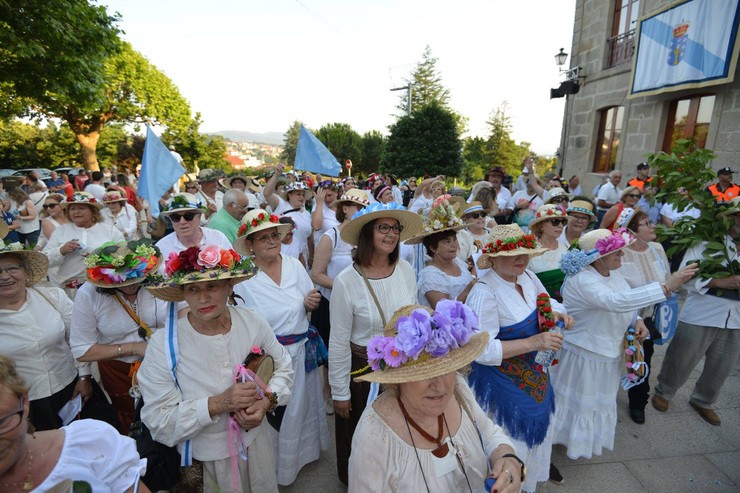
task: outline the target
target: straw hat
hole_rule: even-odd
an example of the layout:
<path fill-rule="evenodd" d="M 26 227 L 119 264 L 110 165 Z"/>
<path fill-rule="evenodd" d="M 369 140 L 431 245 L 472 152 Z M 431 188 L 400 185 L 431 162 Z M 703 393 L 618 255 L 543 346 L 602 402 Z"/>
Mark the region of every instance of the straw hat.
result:
<path fill-rule="evenodd" d="M 245 241 L 249 235 L 264 230 L 272 228 L 277 228 L 281 240 L 291 231 L 292 227 L 290 224 L 279 223 L 279 217 L 262 209 L 253 209 L 246 213 L 242 219 L 242 223 L 237 232 L 237 237 L 233 243 L 234 249 L 241 254 L 246 255 L 253 255 L 252 249 L 248 248 Z"/>
<path fill-rule="evenodd" d="M 224 179 L 224 183 L 227 188 L 233 188 L 233 180 L 240 180 L 245 183 L 245 187 L 249 187 L 252 183 L 252 179 L 243 174 L 238 174 Z"/>
<path fill-rule="evenodd" d="M 348 204 L 355 204 L 364 207 L 370 205 L 370 201 L 368 198 L 367 191 L 353 188 L 348 190 L 338 199 L 336 201 L 337 206 Z"/>
<path fill-rule="evenodd" d="M 569 202 L 568 206 L 566 209 L 566 213 L 574 212 L 589 215 L 592 221 L 596 221 L 596 217 L 594 213 L 594 208 L 593 204 L 587 201 L 583 200 L 574 200 Z"/>
<path fill-rule="evenodd" d="M 123 196 L 119 191 L 115 190 L 110 190 L 105 193 L 102 198 L 102 203 L 107 204 L 116 202 L 127 201 L 127 198 Z"/>
<path fill-rule="evenodd" d="M 607 229 L 597 229 L 584 234 L 578 241 L 578 248 L 593 256 L 590 263 L 609 254 L 622 250 L 636 241 L 636 237 L 621 227 L 613 232 Z"/>
<path fill-rule="evenodd" d="M 520 226 L 515 224 L 507 224 L 505 225 L 497 225 L 492 228 L 488 237 L 486 244 L 481 251 L 482 255 L 478 259 L 477 264 L 480 269 L 486 269 L 491 267 L 491 259 L 498 256 L 507 256 L 528 255 L 532 258 L 543 254 L 549 250 L 541 246 L 536 240 L 535 235 L 525 235 Z"/>
<path fill-rule="evenodd" d="M 247 256 L 242 256 L 233 250 L 225 250 L 216 245 L 209 245 L 200 247 L 192 247 L 180 252 L 171 252 L 165 263 L 165 279 L 146 287 L 154 296 L 165 301 L 174 302 L 184 301 L 183 286 L 192 283 L 232 279 L 237 283 L 242 282 L 254 276 L 258 271 L 253 262 Z"/>
<path fill-rule="evenodd" d="M 106 242 L 85 258 L 87 281 L 96 286 L 107 288 L 117 288 L 142 282 L 151 274 L 157 272 L 162 261 L 160 249 L 147 239 L 128 242 Z"/>
<path fill-rule="evenodd" d="M 286 201 L 288 200 L 288 196 L 290 192 L 299 191 L 303 191 L 306 200 L 309 200 L 313 195 L 313 191 L 303 182 L 297 181 L 287 185 L 281 193 L 281 197 Z"/>
<path fill-rule="evenodd" d="M 66 210 L 70 205 L 75 204 L 82 204 L 90 206 L 99 209 L 103 209 L 104 205 L 96 200 L 94 196 L 89 193 L 85 192 L 78 192 L 73 193 L 72 199 L 61 203 L 60 206 Z"/>
<path fill-rule="evenodd" d="M 570 219 L 562 210 L 561 208 L 556 205 L 552 204 L 547 204 L 538 208 L 535 214 L 535 216 L 532 220 L 529 225 L 529 229 L 532 230 L 532 228 L 535 224 L 551 219 L 555 219 L 560 218 L 568 220 Z"/>
<path fill-rule="evenodd" d="M 358 244 L 360 231 L 364 225 L 374 220 L 382 218 L 390 218 L 398 220 L 403 229 L 400 235 L 399 241 L 403 242 L 416 235 L 423 228 L 423 219 L 419 214 L 409 211 L 401 205 L 394 202 L 386 204 L 374 203 L 355 213 L 352 218 L 343 228 L 341 232 L 341 238 L 347 243 L 354 246 Z"/>
<path fill-rule="evenodd" d="M 465 367 L 477 358 L 486 348 L 489 338 L 488 333 L 479 331 L 477 316 L 471 309 L 458 301 L 440 300 L 435 311 L 430 308 L 418 305 L 408 305 L 396 311 L 384 330 L 383 335 L 374 337 L 368 344 L 368 360 L 374 372 L 354 378 L 355 380 L 391 384 L 413 382 L 438 377 Z M 446 335 L 434 337 L 438 331 L 442 331 Z"/>
<path fill-rule="evenodd" d="M 422 242 L 425 237 L 448 230 L 457 231 L 467 227 L 457 213 L 458 207 L 451 205 L 446 198 L 447 196 L 443 196 L 435 200 L 432 207 L 429 212 L 428 216 L 424 218 L 424 222 L 422 230 L 416 235 L 410 239 L 406 240 L 406 244 L 416 244 Z"/>
<path fill-rule="evenodd" d="M 207 182 L 218 181 L 224 175 L 223 171 L 215 169 L 201 169 L 198 174 L 196 180 L 199 182 Z"/>
<path fill-rule="evenodd" d="M 639 207 L 637 208 L 624 208 L 616 220 L 616 225 L 620 228 L 626 228 L 634 216 L 640 209 Z"/>
<path fill-rule="evenodd" d="M 555 187 L 549 190 L 549 196 L 545 204 L 550 204 L 553 199 L 559 197 L 564 197 L 567 199 L 569 198 L 567 193 L 563 188 L 559 187 Z"/>
<path fill-rule="evenodd" d="M 161 210 L 160 214 L 166 216 L 176 212 L 186 212 L 190 211 L 200 213 L 204 212 L 205 208 L 200 201 L 193 194 L 185 193 L 180 193 L 174 196 L 170 204 Z"/>
<path fill-rule="evenodd" d="M 49 267 L 48 257 L 44 254 L 38 251 L 30 250 L 25 250 L 22 244 L 17 242 L 6 245 L 0 240 L 0 256 L 7 254 L 12 254 L 21 257 L 25 263 L 27 268 L 27 284 L 32 285 L 44 280 Z M 8 235 L 7 226 L 3 223 L 6 229 L 4 236 Z M 0 234 L 3 232 L 0 229 Z"/>
<path fill-rule="evenodd" d="M 463 209 L 462 214 L 463 219 L 467 215 L 477 212 L 484 212 L 487 216 L 489 209 L 484 208 L 481 203 L 482 202 L 476 201 L 472 201 Z"/>
<path fill-rule="evenodd" d="M 8 235 L 9 231 L 9 227 L 5 221 L 3 220 L 4 221 L 0 221 L 0 239 L 4 238 Z"/>

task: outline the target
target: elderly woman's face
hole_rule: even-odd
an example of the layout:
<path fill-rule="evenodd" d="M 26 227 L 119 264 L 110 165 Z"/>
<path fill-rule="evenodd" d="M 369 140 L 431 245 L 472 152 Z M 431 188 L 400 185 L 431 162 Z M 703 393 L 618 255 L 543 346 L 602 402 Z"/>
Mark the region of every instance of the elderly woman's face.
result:
<path fill-rule="evenodd" d="M 459 244 L 456 234 L 443 239 L 438 242 L 437 246 L 434 250 L 434 257 L 439 257 L 444 260 L 449 261 L 453 260 L 456 257 L 459 250 Z"/>
<path fill-rule="evenodd" d="M 620 268 L 622 264 L 622 258 L 624 255 L 624 250 L 619 250 L 602 257 L 594 262 L 595 264 L 599 263 L 604 270 L 611 271 L 616 270 Z"/>
<path fill-rule="evenodd" d="M 637 202 L 638 202 L 642 195 L 639 190 L 633 190 L 623 196 L 623 203 L 625 207 L 634 207 Z"/>
<path fill-rule="evenodd" d="M 28 276 L 24 262 L 17 256 L 10 254 L 0 255 L 0 298 L 5 299 L 17 299 L 21 292 L 25 290 Z"/>
<path fill-rule="evenodd" d="M 246 241 L 247 246 L 253 250 L 255 258 L 260 259 L 270 258 L 280 254 L 281 248 L 281 237 L 277 227 L 271 227 L 249 235 Z"/>
<path fill-rule="evenodd" d="M 239 179 L 233 179 L 231 183 L 232 188 L 235 188 L 244 191 L 246 188 L 246 184 L 243 180 Z"/>
<path fill-rule="evenodd" d="M 228 309 L 226 304 L 233 287 L 233 280 L 220 280 L 218 281 L 197 282 L 183 285 L 183 292 L 185 300 L 190 308 L 190 314 L 194 317 L 202 321 L 208 321 L 217 319 Z"/>
<path fill-rule="evenodd" d="M 58 202 L 52 199 L 47 199 L 45 202 L 43 207 L 46 211 L 51 217 L 57 217 L 61 214 L 64 214 Z"/>
<path fill-rule="evenodd" d="M 443 185 L 439 184 L 436 184 L 433 188 L 432 186 L 431 193 L 432 195 L 435 199 L 439 197 L 445 193 L 445 189 Z"/>
<path fill-rule="evenodd" d="M 118 214 L 122 209 L 122 202 L 113 202 L 109 204 L 107 204 L 107 205 L 110 210 L 113 214 Z"/>
<path fill-rule="evenodd" d="M 641 220 L 640 220 L 635 231 L 635 235 L 642 241 L 647 242 L 654 241 L 657 237 L 655 231 L 655 225 L 651 222 L 649 218 L 645 217 Z"/>
<path fill-rule="evenodd" d="M 378 201 L 381 203 L 385 204 L 389 203 L 393 201 L 393 197 L 391 189 L 387 189 L 379 196 Z"/>
<path fill-rule="evenodd" d="M 436 417 L 443 413 L 449 402 L 454 396 L 456 380 L 456 373 L 454 371 L 441 376 L 416 382 L 403 383 L 399 385 L 399 393 L 404 403 L 404 405 L 413 416 L 422 416 Z"/>
<path fill-rule="evenodd" d="M 22 453 L 25 453 L 21 446 L 26 437 L 28 424 L 27 418 L 28 414 L 28 404 L 24 397 L 19 397 L 12 391 L 4 386 L 0 386 L 0 476 L 2 476 L 22 458 Z"/>
<path fill-rule="evenodd" d="M 401 230 L 402 228 L 398 220 L 390 218 L 381 218 L 376 220 L 373 229 L 373 248 L 389 255 L 394 251 L 399 241 Z"/>
<path fill-rule="evenodd" d="M 523 274 L 529 263 L 529 256 L 525 254 L 512 256 L 500 256 L 493 258 L 492 266 L 496 273 L 503 278 L 510 281 Z"/>
<path fill-rule="evenodd" d="M 486 214 L 482 211 L 478 211 L 470 214 L 464 215 L 463 219 L 466 224 L 471 229 L 478 231 L 484 228 L 486 219 Z"/>
<path fill-rule="evenodd" d="M 561 235 L 564 228 L 567 225 L 568 221 L 565 217 L 558 217 L 543 221 L 542 225 L 542 236 L 550 238 L 557 238 Z"/>
<path fill-rule="evenodd" d="M 70 204 L 68 207 L 68 211 L 70 219 L 77 227 L 88 228 L 94 226 L 92 207 L 84 204 Z"/>
<path fill-rule="evenodd" d="M 575 212 L 569 212 L 568 215 L 572 217 L 571 221 L 568 225 L 568 230 L 579 234 L 586 230 L 590 223 L 591 219 L 589 215 L 581 213 Z"/>
<path fill-rule="evenodd" d="M 297 208 L 303 207 L 306 201 L 304 192 L 300 190 L 296 191 L 292 191 L 288 193 L 288 201 L 292 207 Z"/>

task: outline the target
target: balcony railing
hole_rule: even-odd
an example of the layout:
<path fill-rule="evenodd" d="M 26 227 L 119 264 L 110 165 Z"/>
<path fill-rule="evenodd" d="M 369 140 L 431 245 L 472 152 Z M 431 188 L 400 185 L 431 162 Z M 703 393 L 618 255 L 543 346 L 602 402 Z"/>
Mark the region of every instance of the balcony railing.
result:
<path fill-rule="evenodd" d="M 609 55 L 608 59 L 607 68 L 613 67 L 630 61 L 634 51 L 635 35 L 635 31 L 634 29 L 611 38 L 608 41 L 608 51 Z"/>

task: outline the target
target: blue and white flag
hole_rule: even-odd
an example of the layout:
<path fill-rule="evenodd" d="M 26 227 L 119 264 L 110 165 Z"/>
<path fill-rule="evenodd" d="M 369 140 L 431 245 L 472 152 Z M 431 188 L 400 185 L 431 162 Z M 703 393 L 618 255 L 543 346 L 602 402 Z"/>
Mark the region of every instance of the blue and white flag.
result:
<path fill-rule="evenodd" d="M 151 129 L 147 125 L 147 132 L 137 192 L 139 196 L 143 197 L 150 203 L 151 213 L 154 218 L 158 217 L 160 212 L 159 201 L 163 196 L 179 179 L 186 172 L 182 166 Z"/>
<path fill-rule="evenodd" d="M 341 169 L 341 165 L 326 147 L 309 131 L 301 125 L 294 164 L 294 168 L 330 176 L 339 176 Z"/>
<path fill-rule="evenodd" d="M 739 0 L 690 0 L 684 3 L 670 7 L 640 21 L 637 48 L 633 63 L 630 97 L 644 96 L 664 92 L 727 83 L 733 80 L 740 46 L 737 42 L 738 26 L 740 19 Z"/>

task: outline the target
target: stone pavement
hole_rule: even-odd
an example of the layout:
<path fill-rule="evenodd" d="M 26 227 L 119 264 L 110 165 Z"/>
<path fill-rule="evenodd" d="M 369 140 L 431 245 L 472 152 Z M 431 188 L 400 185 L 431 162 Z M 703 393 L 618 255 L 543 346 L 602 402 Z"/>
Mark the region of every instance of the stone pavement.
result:
<path fill-rule="evenodd" d="M 721 427 L 714 427 L 703 421 L 687 402 L 700 372 L 696 369 L 687 383 L 677 393 L 667 413 L 659 413 L 649 403 L 646 412 L 646 423 L 640 426 L 632 422 L 627 412 L 627 393 L 621 390 L 618 395 L 618 424 L 614 450 L 589 460 L 581 459 L 574 461 L 565 456 L 564 447 L 556 446 L 553 451 L 553 461 L 559 468 L 565 479 L 563 484 L 540 483 L 537 493 L 607 493 L 616 492 L 675 493 L 740 492 L 740 363 L 736 363 L 735 369 L 723 387 L 720 398 L 715 407 L 722 421 Z M 279 489 L 286 493 L 301 492 L 342 493 L 347 490 L 336 477 L 335 453 L 333 448 L 323 453 L 320 460 L 305 467 L 292 486 Z M 656 346 L 653 362 L 656 370 L 651 376 L 651 385 L 655 384 L 665 350 L 665 346 Z M 334 421 L 332 416 L 328 421 L 333 436 Z M 378 492 L 384 491 L 382 485 L 378 485 Z"/>

